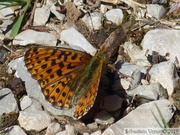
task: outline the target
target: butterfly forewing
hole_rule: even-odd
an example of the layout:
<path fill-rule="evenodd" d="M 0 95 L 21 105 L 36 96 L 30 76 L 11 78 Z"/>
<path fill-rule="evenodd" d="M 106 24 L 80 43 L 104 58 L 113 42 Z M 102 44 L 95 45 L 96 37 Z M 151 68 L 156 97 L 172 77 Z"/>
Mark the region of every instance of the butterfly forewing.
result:
<path fill-rule="evenodd" d="M 70 107 L 71 102 L 68 99 L 72 100 L 73 93 L 76 91 L 72 89 L 70 89 L 71 82 L 76 78 L 77 78 L 77 74 L 72 73 L 77 70 L 78 70 L 88 63 L 92 56 L 84 52 L 79 51 L 65 48 L 49 47 L 51 48 L 40 48 L 36 47 L 28 50 L 25 55 L 25 63 L 27 68 L 34 78 L 38 81 L 47 100 L 54 104 L 54 105 L 62 107 Z"/>
<path fill-rule="evenodd" d="M 54 105 L 58 107 L 62 107 L 69 108 L 73 106 L 75 107 L 74 112 L 74 118 L 79 118 L 83 116 L 92 106 L 96 97 L 97 92 L 99 84 L 102 68 L 105 62 L 105 58 L 102 58 L 102 52 L 93 57 L 90 55 L 88 53 L 72 49 L 63 48 L 59 47 L 37 47 L 28 50 L 25 54 L 25 63 L 28 70 L 31 74 L 39 83 L 41 87 L 43 93 L 46 99 Z"/>

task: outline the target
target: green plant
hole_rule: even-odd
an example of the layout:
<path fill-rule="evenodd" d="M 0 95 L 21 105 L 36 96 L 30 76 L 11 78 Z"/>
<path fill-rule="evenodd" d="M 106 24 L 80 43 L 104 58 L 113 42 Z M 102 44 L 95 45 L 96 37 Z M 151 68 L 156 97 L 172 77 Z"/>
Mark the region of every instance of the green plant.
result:
<path fill-rule="evenodd" d="M 158 119 L 152 111 L 152 113 L 154 117 L 160 126 L 160 127 L 165 129 L 165 133 L 168 135 L 173 135 L 173 133 L 172 133 L 168 124 L 164 118 L 158 106 L 155 104 L 156 107 L 160 117 L 164 125 L 161 125 L 160 121 Z"/>
<path fill-rule="evenodd" d="M 0 3 L 0 5 L 4 5 L 3 9 L 4 8 L 15 6 L 21 6 L 21 14 L 20 14 L 17 16 L 12 28 L 10 35 L 10 37 L 15 37 L 18 33 L 20 29 L 21 25 L 27 10 L 29 7 L 31 0 L 1 0 Z"/>

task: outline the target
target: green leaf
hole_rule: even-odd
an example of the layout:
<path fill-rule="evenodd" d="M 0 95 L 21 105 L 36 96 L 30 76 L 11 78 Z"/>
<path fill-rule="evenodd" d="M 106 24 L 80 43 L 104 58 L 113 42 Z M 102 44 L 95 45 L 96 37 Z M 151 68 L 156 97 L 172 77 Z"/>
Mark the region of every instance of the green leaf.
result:
<path fill-rule="evenodd" d="M 164 118 L 158 106 L 155 104 L 156 107 L 160 117 L 164 125 L 165 126 L 162 126 L 157 118 L 153 112 L 152 113 L 154 117 L 160 126 L 161 128 L 165 128 L 166 133 L 165 131 L 165 133 L 168 135 L 173 135 L 173 133 L 172 133 L 168 124 Z"/>
<path fill-rule="evenodd" d="M 1 0 L 0 3 L 0 4 L 6 6 L 2 8 L 5 8 L 15 6 L 21 6 L 21 7 L 23 14 L 19 16 L 16 17 L 16 20 L 12 28 L 11 32 L 10 37 L 15 37 L 18 33 L 20 29 L 21 25 L 27 10 L 30 4 L 31 0 Z"/>
<path fill-rule="evenodd" d="M 11 32 L 10 37 L 15 37 L 18 33 L 20 29 L 24 16 L 30 4 L 30 1 L 28 1 L 23 8 L 23 12 L 24 11 L 22 15 L 17 17 L 17 19 L 12 28 Z"/>

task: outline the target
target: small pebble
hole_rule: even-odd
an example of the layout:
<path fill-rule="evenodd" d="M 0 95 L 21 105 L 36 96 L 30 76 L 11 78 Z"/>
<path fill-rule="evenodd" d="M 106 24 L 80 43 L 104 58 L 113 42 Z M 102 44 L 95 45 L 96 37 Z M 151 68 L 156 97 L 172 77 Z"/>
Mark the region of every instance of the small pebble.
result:
<path fill-rule="evenodd" d="M 23 110 L 27 108 L 31 105 L 32 105 L 32 101 L 28 96 L 24 96 L 21 102 L 20 103 L 21 110 Z"/>
<path fill-rule="evenodd" d="M 114 121 L 115 120 L 107 111 L 103 110 L 97 114 L 94 119 L 95 119 L 95 122 L 99 123 L 97 124 L 105 125 L 112 124 Z"/>
<path fill-rule="evenodd" d="M 50 124 L 49 124 L 46 130 L 46 134 L 44 135 L 54 135 L 59 132 L 61 131 L 61 127 L 59 123 L 54 122 Z"/>
<path fill-rule="evenodd" d="M 98 126 L 96 122 L 92 122 L 94 123 L 87 124 L 87 127 L 92 130 L 94 130 L 98 128 Z"/>
<path fill-rule="evenodd" d="M 93 56 L 95 55 L 97 50 L 85 39 L 85 37 L 74 28 L 70 28 L 62 31 L 60 36 L 62 41 L 63 41 L 71 45 L 75 45 L 80 47 L 84 49 L 85 51 L 89 53 Z M 70 35 L 72 36 L 69 36 Z"/>
<path fill-rule="evenodd" d="M 66 125 L 65 126 L 65 127 L 67 135 L 75 135 L 75 131 L 74 126 L 68 124 Z"/>
<path fill-rule="evenodd" d="M 47 112 L 39 110 L 37 110 L 34 108 L 28 108 L 23 111 L 20 111 L 20 112 L 19 116 L 18 121 L 21 127 L 28 131 L 34 130 L 35 131 L 40 131 L 48 127 L 48 126 L 51 122 L 52 118 L 52 116 L 50 116 Z"/>
<path fill-rule="evenodd" d="M 13 45 L 20 45 L 24 46 L 30 44 L 36 44 L 50 46 L 55 46 L 57 43 L 57 37 L 55 35 L 45 32 L 40 32 L 32 30 L 28 30 L 28 29 L 18 34 L 13 41 Z"/>
<path fill-rule="evenodd" d="M 177 74 L 177 70 L 176 72 L 174 64 L 170 61 L 166 61 L 168 62 L 162 62 L 158 64 L 152 65 L 154 66 L 150 69 L 149 73 L 151 77 L 150 82 L 152 83 L 156 83 L 156 82 L 160 83 L 163 87 L 167 89 L 168 95 L 171 96 L 175 88 L 178 84 L 178 80 L 179 78 Z"/>
<path fill-rule="evenodd" d="M 82 18 L 82 20 L 86 25 L 89 29 L 90 31 L 94 30 L 98 30 L 102 28 L 102 14 L 98 12 L 95 12 L 91 13 L 89 14 L 91 15 L 87 14 Z"/>
<path fill-rule="evenodd" d="M 112 9 L 108 11 L 105 13 L 105 15 L 106 19 L 112 22 L 118 26 L 121 25 L 121 24 L 123 20 L 123 13 L 121 9 Z"/>
<path fill-rule="evenodd" d="M 8 134 L 9 135 L 27 135 L 22 128 L 17 125 L 14 125 Z"/>
<path fill-rule="evenodd" d="M 156 17 L 154 18 L 160 19 L 163 15 L 163 13 L 164 15 L 166 11 L 164 7 L 160 5 L 156 4 L 148 4 L 146 5 L 147 7 L 147 13 L 151 15 L 151 17 Z"/>
<path fill-rule="evenodd" d="M 101 133 L 101 130 L 98 130 L 90 134 L 93 135 L 101 135 L 102 131 Z"/>
<path fill-rule="evenodd" d="M 12 92 L 9 88 L 2 88 L 0 91 L 0 98 L 1 96 L 0 105 L 0 116 L 4 113 L 17 112 L 19 111 L 17 102 Z"/>
<path fill-rule="evenodd" d="M 40 8 L 36 8 L 35 11 L 34 15 L 33 26 L 44 26 L 48 20 L 50 15 L 50 8 L 45 6 L 44 6 Z"/>

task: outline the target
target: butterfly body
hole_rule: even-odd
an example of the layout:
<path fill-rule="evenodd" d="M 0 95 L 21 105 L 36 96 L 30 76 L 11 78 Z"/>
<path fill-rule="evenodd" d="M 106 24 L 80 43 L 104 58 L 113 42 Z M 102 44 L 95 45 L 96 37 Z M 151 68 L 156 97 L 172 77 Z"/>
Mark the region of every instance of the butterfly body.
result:
<path fill-rule="evenodd" d="M 59 47 L 36 47 L 28 50 L 25 54 L 25 63 L 28 70 L 31 74 L 39 83 L 43 93 L 46 99 L 54 105 L 54 106 L 62 108 L 69 108 L 74 107 L 74 113 L 73 117 L 77 119 L 81 117 L 88 112 L 89 109 L 93 106 L 96 96 L 98 88 L 103 67 L 106 61 L 103 51 L 100 51 L 94 56 L 89 55 L 88 53 L 76 50 Z"/>

